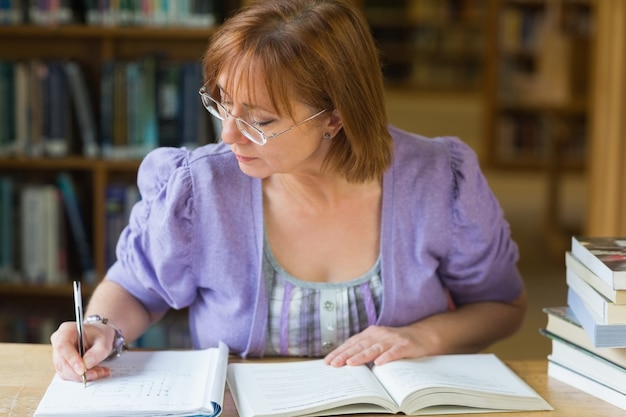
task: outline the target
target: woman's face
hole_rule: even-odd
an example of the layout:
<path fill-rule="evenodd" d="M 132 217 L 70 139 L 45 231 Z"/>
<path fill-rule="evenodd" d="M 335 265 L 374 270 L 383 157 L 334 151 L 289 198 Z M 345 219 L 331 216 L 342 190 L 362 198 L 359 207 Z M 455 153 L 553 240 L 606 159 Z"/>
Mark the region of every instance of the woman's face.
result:
<path fill-rule="evenodd" d="M 292 127 L 289 131 L 269 140 L 262 146 L 251 141 L 240 131 L 234 118 L 230 117 L 222 121 L 222 139 L 230 148 L 237 158 L 240 169 L 250 177 L 265 178 L 276 173 L 288 173 L 310 175 L 317 175 L 328 150 L 328 141 L 323 140 L 324 133 L 331 131 L 328 127 L 329 114 L 324 113 L 298 126 L 294 126 L 322 110 L 312 108 L 300 102 L 292 102 L 293 119 L 286 116 L 281 118 L 272 106 L 263 78 L 257 74 L 254 81 L 246 86 L 238 86 L 236 93 L 223 90 L 227 84 L 225 75 L 218 77 L 219 96 L 214 98 L 222 103 L 234 117 L 240 118 L 259 129 L 268 137 Z M 249 102 L 251 96 L 255 102 Z"/>

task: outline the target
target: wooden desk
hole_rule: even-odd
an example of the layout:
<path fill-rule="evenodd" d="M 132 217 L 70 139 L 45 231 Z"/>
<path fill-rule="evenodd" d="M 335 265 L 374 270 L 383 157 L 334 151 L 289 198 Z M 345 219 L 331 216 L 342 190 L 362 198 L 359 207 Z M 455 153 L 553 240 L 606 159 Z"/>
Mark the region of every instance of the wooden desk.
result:
<path fill-rule="evenodd" d="M 32 416 L 54 374 L 50 345 L 16 344 L 0 344 L 0 417 L 19 417 Z M 546 372 L 547 362 L 543 360 L 529 360 L 527 361 L 510 361 L 506 363 L 554 407 L 555 411 L 476 414 L 469 415 L 479 417 L 520 417 L 524 416 L 535 417 L 600 417 L 623 416 L 625 411 L 575 389 L 566 384 L 548 377 Z M 237 413 L 228 390 L 225 395 L 223 417 L 236 417 Z M 387 417 L 391 414 L 383 414 Z"/>

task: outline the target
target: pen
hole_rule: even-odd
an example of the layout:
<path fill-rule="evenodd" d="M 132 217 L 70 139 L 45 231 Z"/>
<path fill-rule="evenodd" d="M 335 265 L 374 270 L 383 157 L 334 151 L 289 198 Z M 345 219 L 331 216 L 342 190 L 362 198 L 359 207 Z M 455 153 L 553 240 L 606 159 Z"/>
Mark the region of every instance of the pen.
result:
<path fill-rule="evenodd" d="M 73 284 L 74 300 L 75 310 L 75 314 L 78 336 L 78 349 L 81 359 L 84 355 L 85 351 L 84 337 L 83 324 L 83 311 L 81 289 L 81 283 L 78 281 L 74 281 Z M 85 387 L 86 387 L 86 370 L 82 375 L 82 380 Z"/>

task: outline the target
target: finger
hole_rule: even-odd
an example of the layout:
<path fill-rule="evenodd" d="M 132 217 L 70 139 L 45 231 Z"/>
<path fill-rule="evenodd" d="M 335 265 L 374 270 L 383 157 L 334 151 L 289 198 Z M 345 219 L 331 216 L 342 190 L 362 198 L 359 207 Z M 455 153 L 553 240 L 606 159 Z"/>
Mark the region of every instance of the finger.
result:
<path fill-rule="evenodd" d="M 382 347 L 380 344 L 373 342 L 368 338 L 364 337 L 360 334 L 354 336 L 332 352 L 332 356 L 328 358 L 328 363 L 332 366 L 339 366 L 361 364 L 366 363 L 373 359 L 372 355 L 378 356 Z"/>
<path fill-rule="evenodd" d="M 86 378 L 88 381 L 92 381 L 103 378 L 109 377 L 111 374 L 111 372 L 110 368 L 103 366 L 95 366 L 92 368 L 87 370 L 86 375 L 85 373 Z"/>
<path fill-rule="evenodd" d="M 77 337 L 74 324 L 70 322 L 66 322 L 61 325 L 57 331 L 52 334 L 51 341 L 53 348 L 53 360 L 55 368 L 64 379 L 76 380 L 80 379 L 85 369 L 84 363 L 76 347 Z"/>
<path fill-rule="evenodd" d="M 375 343 L 355 353 L 346 359 L 346 364 L 350 366 L 356 366 L 361 365 L 372 362 L 385 352 L 385 347 L 380 343 Z"/>
<path fill-rule="evenodd" d="M 401 359 L 405 357 L 401 348 L 397 346 L 393 346 L 383 352 L 377 357 L 373 361 L 374 364 L 380 366 L 398 359 Z"/>
<path fill-rule="evenodd" d="M 108 344 L 100 338 L 97 338 L 94 343 L 85 353 L 83 357 L 84 364 L 87 369 L 90 369 L 99 364 L 109 356 L 111 352 L 111 344 Z"/>
<path fill-rule="evenodd" d="M 69 362 L 57 351 L 53 351 L 53 361 L 55 368 L 57 372 L 63 379 L 68 380 L 73 380 L 77 381 L 80 380 L 83 373 L 84 365 L 83 367 L 82 361 L 77 364 L 73 364 Z"/>
<path fill-rule="evenodd" d="M 350 338 L 348 340 L 326 355 L 324 359 L 326 364 L 337 367 L 346 365 L 346 360 L 359 350 L 351 351 L 353 342 Z"/>

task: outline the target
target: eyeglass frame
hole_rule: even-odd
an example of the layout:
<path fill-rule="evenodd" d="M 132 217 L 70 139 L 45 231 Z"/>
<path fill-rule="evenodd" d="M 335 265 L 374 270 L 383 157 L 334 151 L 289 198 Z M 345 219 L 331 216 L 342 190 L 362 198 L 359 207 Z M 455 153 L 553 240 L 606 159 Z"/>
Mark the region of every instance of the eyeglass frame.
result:
<path fill-rule="evenodd" d="M 294 124 L 288 128 L 278 133 L 274 133 L 267 137 L 264 132 L 251 124 L 240 117 L 236 117 L 228 110 L 224 104 L 218 101 L 209 95 L 204 86 L 199 89 L 199 94 L 201 97 L 201 101 L 206 110 L 212 115 L 222 121 L 232 117 L 235 120 L 238 130 L 248 139 L 254 143 L 261 146 L 265 145 L 270 139 L 273 139 L 289 131 L 294 128 L 303 124 L 313 119 L 327 111 L 326 108 L 300 122 Z M 225 112 L 227 116 L 223 117 L 213 106 L 209 105 L 204 101 L 207 99 L 214 103 Z M 263 140 L 261 143 L 251 134 L 244 128 L 248 127 L 259 133 Z"/>

